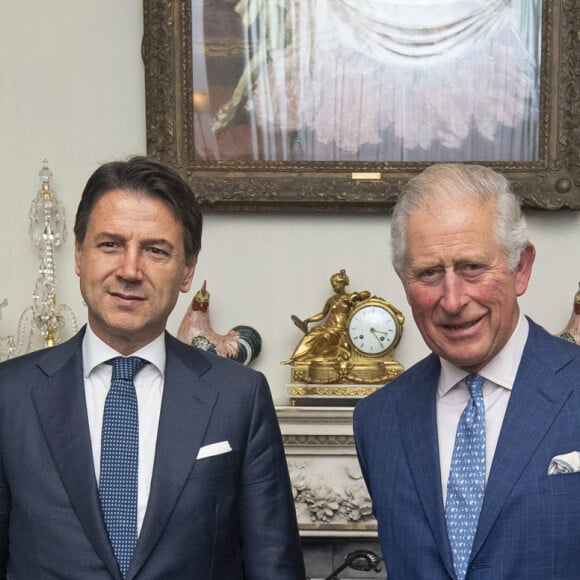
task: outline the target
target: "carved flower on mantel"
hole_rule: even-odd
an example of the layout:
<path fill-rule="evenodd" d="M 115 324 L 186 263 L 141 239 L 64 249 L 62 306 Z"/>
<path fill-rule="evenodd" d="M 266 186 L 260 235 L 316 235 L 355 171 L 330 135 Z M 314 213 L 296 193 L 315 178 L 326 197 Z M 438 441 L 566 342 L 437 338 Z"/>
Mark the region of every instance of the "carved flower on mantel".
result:
<path fill-rule="evenodd" d="M 310 476 L 304 469 L 306 464 L 289 464 L 292 489 L 295 503 L 303 505 L 312 522 L 329 523 L 341 517 L 349 521 L 364 521 L 372 518 L 372 507 L 370 497 L 363 482 L 359 480 L 353 485 L 341 490 L 320 480 L 320 478 Z M 359 479 L 354 477 L 347 471 L 348 475 L 354 479 Z"/>
<path fill-rule="evenodd" d="M 334 516 L 339 509 L 340 505 L 340 496 L 332 487 L 326 484 L 322 484 L 315 490 L 308 490 L 303 493 L 303 498 L 308 508 L 310 515 L 312 521 L 318 521 L 329 522 Z"/>
<path fill-rule="evenodd" d="M 341 503 L 341 511 L 347 520 L 356 521 L 363 520 L 373 517 L 371 499 L 363 483 L 345 489 L 345 497 Z"/>
<path fill-rule="evenodd" d="M 307 492 L 309 488 L 309 484 L 308 479 L 305 473 L 299 468 L 301 470 L 293 470 L 291 465 L 290 467 L 290 471 L 292 490 L 294 500 L 296 501 L 299 495 Z"/>

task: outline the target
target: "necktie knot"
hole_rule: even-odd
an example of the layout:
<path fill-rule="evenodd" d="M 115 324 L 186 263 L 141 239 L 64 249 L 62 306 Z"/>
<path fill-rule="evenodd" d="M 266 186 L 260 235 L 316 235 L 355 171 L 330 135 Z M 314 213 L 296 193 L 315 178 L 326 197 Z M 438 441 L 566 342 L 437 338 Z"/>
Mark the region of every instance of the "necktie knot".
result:
<path fill-rule="evenodd" d="M 106 362 L 113 367 L 112 381 L 121 380 L 132 382 L 135 376 L 144 366 L 148 364 L 148 361 L 139 357 L 116 357 Z"/>
<path fill-rule="evenodd" d="M 471 396 L 474 400 L 483 400 L 483 395 L 482 391 L 484 379 L 479 375 L 472 374 L 467 376 L 464 380 L 469 390 Z"/>

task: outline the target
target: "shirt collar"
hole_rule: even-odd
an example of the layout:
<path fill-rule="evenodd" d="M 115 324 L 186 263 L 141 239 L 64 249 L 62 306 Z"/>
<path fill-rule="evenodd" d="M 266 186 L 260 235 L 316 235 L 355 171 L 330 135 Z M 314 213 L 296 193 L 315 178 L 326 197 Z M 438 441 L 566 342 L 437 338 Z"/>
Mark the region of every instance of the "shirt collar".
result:
<path fill-rule="evenodd" d="M 520 313 L 517 325 L 511 337 L 499 353 L 486 365 L 480 370 L 479 375 L 499 386 L 511 390 L 517 373 L 529 332 L 529 324 L 526 318 Z M 440 357 L 441 365 L 441 370 L 438 387 L 439 395 L 441 398 L 466 376 L 466 372 Z"/>
<path fill-rule="evenodd" d="M 85 379 L 99 365 L 117 356 L 123 356 L 99 338 L 92 330 L 88 322 L 82 344 L 83 366 L 83 372 Z M 139 356 L 155 366 L 163 378 L 164 372 L 166 355 L 164 333 L 162 333 L 151 342 L 135 352 L 131 356 Z"/>

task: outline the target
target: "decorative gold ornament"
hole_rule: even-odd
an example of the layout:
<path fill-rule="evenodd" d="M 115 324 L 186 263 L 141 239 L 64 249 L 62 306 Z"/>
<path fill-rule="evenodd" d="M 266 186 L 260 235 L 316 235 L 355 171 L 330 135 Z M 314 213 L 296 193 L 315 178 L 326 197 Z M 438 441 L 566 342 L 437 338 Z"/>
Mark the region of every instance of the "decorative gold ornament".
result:
<path fill-rule="evenodd" d="M 291 379 L 294 384 L 361 384 L 370 385 L 387 383 L 401 373 L 404 367 L 393 358 L 393 353 L 402 336 L 404 315 L 390 303 L 366 290 L 358 292 L 345 292 L 350 282 L 345 270 L 341 269 L 339 273 L 332 275 L 330 280 L 334 293 L 326 302 L 321 312 L 302 320 L 294 315 L 290 318 L 304 333 L 289 359 L 280 363 L 292 365 Z M 311 389 L 302 389 L 301 394 L 314 394 Z M 321 323 L 309 329 L 309 325 L 314 322 Z M 344 396 L 353 396 L 350 391 Z"/>
<path fill-rule="evenodd" d="M 561 338 L 580 345 L 580 281 L 578 289 L 574 297 L 571 315 L 566 326 L 558 335 Z"/>

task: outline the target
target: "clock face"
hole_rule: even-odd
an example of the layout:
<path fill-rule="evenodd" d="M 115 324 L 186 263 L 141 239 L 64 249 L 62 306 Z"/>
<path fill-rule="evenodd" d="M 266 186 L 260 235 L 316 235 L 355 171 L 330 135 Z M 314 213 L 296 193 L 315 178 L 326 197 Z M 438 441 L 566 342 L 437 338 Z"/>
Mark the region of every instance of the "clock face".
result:
<path fill-rule="evenodd" d="M 400 328 L 392 313 L 382 305 L 370 303 L 366 305 L 361 305 L 354 310 L 350 318 L 348 326 L 349 338 L 353 347 L 362 354 L 370 356 L 376 356 L 383 355 L 396 345 L 400 337 Z"/>

